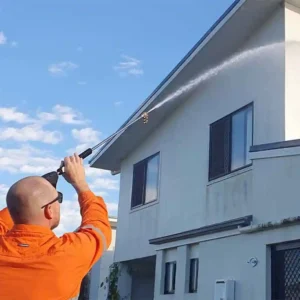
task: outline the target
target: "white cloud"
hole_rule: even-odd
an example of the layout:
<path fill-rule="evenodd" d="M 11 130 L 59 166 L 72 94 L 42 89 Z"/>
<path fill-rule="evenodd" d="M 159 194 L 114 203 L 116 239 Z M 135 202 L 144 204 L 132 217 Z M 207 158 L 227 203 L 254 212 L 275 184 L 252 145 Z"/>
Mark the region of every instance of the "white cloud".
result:
<path fill-rule="evenodd" d="M 106 170 L 103 170 L 94 168 L 87 166 L 86 171 L 86 176 L 92 177 L 96 177 L 96 178 L 104 176 L 111 176 L 111 175 L 110 171 Z"/>
<path fill-rule="evenodd" d="M 78 144 L 80 145 L 75 146 L 77 147 L 71 148 L 66 151 L 68 155 L 73 155 L 75 153 L 79 154 L 86 150 L 87 149 L 92 145 L 89 144 Z"/>
<path fill-rule="evenodd" d="M 6 171 L 10 173 L 20 174 L 20 173 L 24 174 L 41 175 L 46 173 L 57 169 L 59 165 L 60 160 L 56 158 L 49 152 L 32 147 L 28 145 L 23 145 L 18 148 L 0 148 L 0 171 Z"/>
<path fill-rule="evenodd" d="M 49 66 L 48 69 L 49 73 L 50 73 L 55 76 L 67 76 L 69 71 L 72 71 L 78 68 L 79 66 L 76 64 L 72 62 L 68 61 L 62 61 L 64 62 L 55 63 Z"/>
<path fill-rule="evenodd" d="M 55 144 L 59 143 L 62 139 L 62 134 L 58 131 L 51 131 L 45 130 L 41 127 L 38 125 L 30 125 L 20 128 L 12 127 L 8 127 L 0 128 L 0 140 L 4 141 L 5 140 L 12 140 L 20 142 L 35 141 L 37 141 L 49 144 Z"/>
<path fill-rule="evenodd" d="M 67 152 L 70 156 L 74 153 L 75 153 L 79 154 L 86 150 L 92 146 L 99 143 L 100 139 L 101 132 L 95 130 L 89 127 L 78 130 L 79 129 L 73 129 L 71 132 L 74 139 L 80 143 L 73 148 L 68 149 Z"/>
<path fill-rule="evenodd" d="M 77 84 L 80 85 L 86 85 L 88 83 L 85 81 L 78 81 Z"/>
<path fill-rule="evenodd" d="M 83 143 L 94 144 L 98 143 L 100 140 L 100 138 L 101 132 L 95 130 L 89 127 L 78 130 L 79 129 L 74 129 L 72 130 L 72 134 L 73 138 L 77 140 L 79 143 Z"/>
<path fill-rule="evenodd" d="M 68 106 L 58 104 L 53 107 L 51 112 L 37 112 L 34 118 L 25 113 L 18 111 L 16 107 L 0 107 L 0 119 L 4 122 L 15 122 L 21 124 L 28 124 L 30 123 L 41 126 L 47 123 L 52 121 L 56 121 L 67 124 L 76 125 L 81 125 L 88 124 L 89 120 L 84 119 L 81 113 Z"/>
<path fill-rule="evenodd" d="M 41 112 L 37 114 L 39 119 L 43 121 L 44 122 L 48 122 L 52 121 L 57 120 L 58 116 L 53 113 L 43 112 Z"/>
<path fill-rule="evenodd" d="M 5 36 L 3 31 L 0 31 L 0 45 L 5 45 L 7 42 L 7 37 Z"/>
<path fill-rule="evenodd" d="M 114 106 L 117 107 L 121 106 L 123 103 L 123 101 L 116 101 L 115 103 L 114 101 Z"/>
<path fill-rule="evenodd" d="M 0 197 L 4 195 L 6 196 L 6 192 L 7 193 L 9 188 L 8 187 L 8 186 L 4 184 L 0 184 L 0 194 L 1 196 Z"/>
<path fill-rule="evenodd" d="M 109 212 L 109 215 L 114 216 L 115 216 L 118 210 L 118 204 L 116 203 L 111 202 L 107 202 L 106 204 L 108 212 Z"/>
<path fill-rule="evenodd" d="M 78 125 L 87 123 L 87 120 L 83 119 L 82 115 L 81 113 L 76 111 L 70 107 L 68 106 L 56 105 L 53 109 L 54 113 L 58 115 L 59 118 L 62 123 L 71 124 L 78 124 Z"/>
<path fill-rule="evenodd" d="M 71 232 L 75 230 L 79 227 L 81 222 L 81 218 L 79 206 L 78 201 L 76 201 L 64 200 L 60 207 L 61 209 L 61 216 L 60 225 L 53 231 L 59 236 L 67 232 Z"/>
<path fill-rule="evenodd" d="M 59 166 L 61 159 L 53 155 L 51 151 L 47 151 L 36 148 L 26 144 L 21 146 L 18 148 L 4 148 L 0 147 L 0 171 L 6 171 L 10 173 L 18 173 L 38 175 L 44 174 L 51 171 L 56 170 Z M 111 179 L 108 177 L 112 176 L 109 171 L 92 168 L 86 164 L 85 169 L 86 176 L 88 181 L 93 183 L 93 181 L 101 178 L 106 179 Z M 105 189 L 105 185 L 104 184 L 97 186 L 96 184 L 95 189 L 98 191 Z"/>
<path fill-rule="evenodd" d="M 121 76 L 131 75 L 136 76 L 140 76 L 144 74 L 143 68 L 141 66 L 142 62 L 141 61 L 137 59 L 126 55 L 122 55 L 122 61 L 118 63 L 118 65 L 113 68 L 117 71 L 118 71 Z"/>
<path fill-rule="evenodd" d="M 12 41 L 10 44 L 12 48 L 17 48 L 18 46 L 18 42 L 16 41 Z"/>
<path fill-rule="evenodd" d="M 40 120 L 44 122 L 54 121 L 56 120 L 62 123 L 76 125 L 81 125 L 85 124 L 89 122 L 88 120 L 84 119 L 81 113 L 68 106 L 61 105 L 57 104 L 52 108 L 52 112 L 39 112 L 37 115 Z"/>
<path fill-rule="evenodd" d="M 2 208 L 6 207 L 6 195 L 8 191 L 8 189 L 9 189 L 7 185 L 3 184 L 0 183 L 0 209 L 4 209 Z"/>
<path fill-rule="evenodd" d="M 30 123 L 34 121 L 26 114 L 18 111 L 16 107 L 0 107 L 0 119 L 5 122 L 14 122 L 22 124 L 26 123 Z"/>
<path fill-rule="evenodd" d="M 137 76 L 139 75 L 143 75 L 144 73 L 142 69 L 132 68 L 134 69 L 130 69 L 128 72 L 129 74 Z"/>
<path fill-rule="evenodd" d="M 98 189 L 115 190 L 119 190 L 119 184 L 118 180 L 116 180 L 109 178 L 97 178 L 91 182 L 90 187 L 93 189 Z"/>

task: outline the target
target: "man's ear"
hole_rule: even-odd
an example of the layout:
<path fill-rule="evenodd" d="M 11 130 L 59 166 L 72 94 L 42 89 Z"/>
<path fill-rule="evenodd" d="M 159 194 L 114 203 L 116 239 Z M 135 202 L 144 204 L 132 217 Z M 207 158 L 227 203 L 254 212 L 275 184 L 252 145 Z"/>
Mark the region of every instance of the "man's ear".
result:
<path fill-rule="evenodd" d="M 47 205 L 44 209 L 44 214 L 47 219 L 50 220 L 53 218 L 53 210 L 51 205 Z"/>

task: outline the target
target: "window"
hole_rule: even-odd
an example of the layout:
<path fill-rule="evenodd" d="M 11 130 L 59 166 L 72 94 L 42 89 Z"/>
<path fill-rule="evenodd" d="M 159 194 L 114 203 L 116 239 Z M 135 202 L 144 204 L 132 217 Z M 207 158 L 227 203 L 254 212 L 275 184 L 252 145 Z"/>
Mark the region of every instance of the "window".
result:
<path fill-rule="evenodd" d="M 215 179 L 247 166 L 251 164 L 251 160 L 249 158 L 249 150 L 252 143 L 253 121 L 253 106 L 251 104 L 233 113 L 210 125 L 210 144 L 209 167 L 209 180 Z"/>
<path fill-rule="evenodd" d="M 300 299 L 299 295 L 300 269 L 300 245 L 299 241 L 291 243 L 272 245 L 271 250 L 271 285 L 272 299 Z"/>
<path fill-rule="evenodd" d="M 189 283 L 189 293 L 195 293 L 197 292 L 198 282 L 198 270 L 199 260 L 195 258 L 194 259 L 190 259 L 190 266 Z"/>
<path fill-rule="evenodd" d="M 165 279 L 164 290 L 164 294 L 174 294 L 175 292 L 176 273 L 176 262 L 169 262 L 165 264 Z"/>
<path fill-rule="evenodd" d="M 159 154 L 156 154 L 134 165 L 133 174 L 133 182 L 132 191 L 131 208 L 132 208 L 146 204 L 153 201 L 157 200 L 158 196 L 158 191 L 159 169 Z"/>

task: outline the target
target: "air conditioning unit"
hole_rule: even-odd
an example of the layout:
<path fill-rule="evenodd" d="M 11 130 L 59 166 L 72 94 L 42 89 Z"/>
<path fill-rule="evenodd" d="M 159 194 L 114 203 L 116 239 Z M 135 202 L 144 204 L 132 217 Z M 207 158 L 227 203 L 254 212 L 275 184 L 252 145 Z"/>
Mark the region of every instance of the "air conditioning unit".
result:
<path fill-rule="evenodd" d="M 216 280 L 215 284 L 214 299 L 215 300 L 235 300 L 235 281 L 231 279 L 223 280 L 224 279 L 220 280 Z"/>

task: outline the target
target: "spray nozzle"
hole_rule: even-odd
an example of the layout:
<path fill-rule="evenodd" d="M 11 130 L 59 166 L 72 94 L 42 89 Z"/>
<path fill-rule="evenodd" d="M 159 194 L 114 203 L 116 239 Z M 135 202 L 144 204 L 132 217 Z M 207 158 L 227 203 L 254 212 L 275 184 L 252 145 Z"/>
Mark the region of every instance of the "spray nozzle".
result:
<path fill-rule="evenodd" d="M 146 112 L 145 111 L 142 115 L 143 121 L 144 124 L 148 123 L 149 117 L 148 113 Z"/>
<path fill-rule="evenodd" d="M 63 174 L 63 172 L 64 162 L 62 161 L 60 166 L 57 170 L 46 174 L 42 176 L 44 178 L 51 183 L 51 185 L 55 188 L 56 188 L 59 177 L 59 175 Z M 88 148 L 88 149 L 81 153 L 79 156 L 80 157 L 83 159 L 90 155 L 93 151 L 92 148 Z"/>

